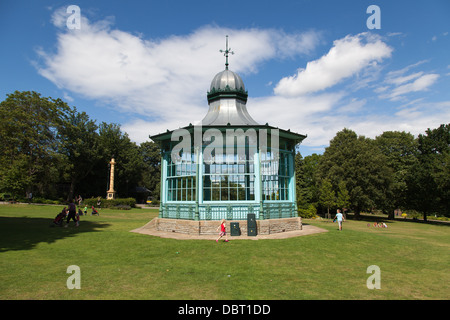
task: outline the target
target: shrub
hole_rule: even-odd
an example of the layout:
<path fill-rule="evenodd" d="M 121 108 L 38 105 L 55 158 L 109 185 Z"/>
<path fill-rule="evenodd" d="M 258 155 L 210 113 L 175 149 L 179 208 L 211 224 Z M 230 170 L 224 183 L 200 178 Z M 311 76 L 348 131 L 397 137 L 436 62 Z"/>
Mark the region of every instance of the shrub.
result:
<path fill-rule="evenodd" d="M 108 200 L 104 198 L 99 199 L 101 202 L 100 207 L 102 208 L 115 208 L 119 206 L 125 207 L 134 208 L 136 204 L 136 200 L 133 198 L 119 198 Z M 89 207 L 99 207 L 97 204 L 98 200 L 98 198 L 89 198 L 83 200 L 83 205 L 87 205 Z"/>
<path fill-rule="evenodd" d="M 450 218 L 444 216 L 436 217 L 433 216 L 429 219 L 432 219 L 442 221 L 450 221 Z"/>
<path fill-rule="evenodd" d="M 14 197 L 9 193 L 0 193 L 0 201 L 9 201 L 13 199 Z"/>
<path fill-rule="evenodd" d="M 317 211 L 316 207 L 312 204 L 311 204 L 306 208 L 299 208 L 298 211 L 298 215 L 303 218 L 314 218 L 317 212 Z"/>
<path fill-rule="evenodd" d="M 32 203 L 41 204 L 45 203 L 46 199 L 40 197 L 36 197 L 32 199 Z"/>
<path fill-rule="evenodd" d="M 403 213 L 406 213 L 408 218 L 416 219 L 420 219 L 423 215 L 422 214 L 415 210 L 409 210 Z"/>
<path fill-rule="evenodd" d="M 159 206 L 160 205 L 160 201 L 158 200 L 152 200 L 152 203 L 148 205 L 155 206 Z"/>

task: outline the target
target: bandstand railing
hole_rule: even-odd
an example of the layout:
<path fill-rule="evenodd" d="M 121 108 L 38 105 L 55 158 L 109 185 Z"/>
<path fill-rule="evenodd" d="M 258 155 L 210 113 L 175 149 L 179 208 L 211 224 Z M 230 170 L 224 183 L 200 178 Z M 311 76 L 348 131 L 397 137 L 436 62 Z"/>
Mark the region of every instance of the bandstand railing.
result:
<path fill-rule="evenodd" d="M 264 202 L 262 205 L 263 215 L 261 215 L 261 205 L 258 203 L 247 204 L 209 203 L 198 205 L 198 218 L 196 218 L 196 203 L 166 203 L 161 205 L 159 217 L 162 218 L 176 219 L 197 220 L 218 220 L 225 219 L 229 221 L 234 220 L 246 220 L 249 213 L 254 213 L 257 219 L 275 219 L 296 217 L 295 204 L 291 202 Z"/>

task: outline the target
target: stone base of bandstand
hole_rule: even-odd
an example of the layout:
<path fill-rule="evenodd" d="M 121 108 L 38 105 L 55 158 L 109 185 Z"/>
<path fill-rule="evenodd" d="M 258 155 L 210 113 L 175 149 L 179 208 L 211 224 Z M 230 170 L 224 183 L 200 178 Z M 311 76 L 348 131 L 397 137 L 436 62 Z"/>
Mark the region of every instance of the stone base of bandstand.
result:
<path fill-rule="evenodd" d="M 257 226 L 257 236 L 247 236 L 247 220 L 226 221 L 226 225 L 228 239 L 251 239 L 255 240 L 262 239 L 276 239 L 292 237 L 321 232 L 326 232 L 326 230 L 308 225 L 303 225 L 301 217 L 296 217 L 292 218 L 271 219 L 263 220 L 256 220 Z M 133 232 L 166 238 L 185 239 L 216 239 L 219 233 L 217 230 L 221 222 L 214 220 L 204 220 L 198 221 L 177 219 L 155 218 L 142 227 L 131 231 Z M 239 222 L 240 236 L 231 236 L 230 222 Z"/>

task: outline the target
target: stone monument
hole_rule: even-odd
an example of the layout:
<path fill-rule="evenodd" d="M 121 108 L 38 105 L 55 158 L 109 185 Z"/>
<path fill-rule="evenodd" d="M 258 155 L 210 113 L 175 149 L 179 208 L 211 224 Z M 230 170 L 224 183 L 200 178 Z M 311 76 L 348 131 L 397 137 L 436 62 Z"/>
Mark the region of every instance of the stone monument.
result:
<path fill-rule="evenodd" d="M 110 178 L 109 189 L 107 192 L 107 200 L 110 200 L 115 199 L 116 195 L 116 193 L 114 189 L 114 167 L 116 163 L 114 159 L 113 157 L 109 163 L 110 165 Z"/>

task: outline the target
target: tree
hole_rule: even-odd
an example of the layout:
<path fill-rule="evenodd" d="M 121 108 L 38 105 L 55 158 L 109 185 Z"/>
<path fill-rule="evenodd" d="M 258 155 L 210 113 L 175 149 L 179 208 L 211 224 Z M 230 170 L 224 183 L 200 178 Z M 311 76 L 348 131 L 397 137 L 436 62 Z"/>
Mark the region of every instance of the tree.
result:
<path fill-rule="evenodd" d="M 150 190 L 152 195 L 153 199 L 159 199 L 160 195 L 160 180 L 161 176 L 160 172 L 161 168 L 161 155 L 159 147 L 156 143 L 147 141 L 140 144 L 139 152 L 143 160 L 143 168 L 141 182 L 144 186 Z"/>
<path fill-rule="evenodd" d="M 337 193 L 336 204 L 338 208 L 341 208 L 343 213 L 348 209 L 351 203 L 350 202 L 350 196 L 345 183 L 344 181 L 340 181 L 338 185 L 338 189 Z"/>
<path fill-rule="evenodd" d="M 418 149 L 418 145 L 417 141 L 411 133 L 392 131 L 387 131 L 376 137 L 375 142 L 379 149 L 386 157 L 388 167 L 391 168 L 393 174 L 392 179 L 391 192 L 389 196 L 386 200 L 387 211 L 389 215 L 388 219 L 394 219 L 394 209 L 406 206 L 408 190 L 406 180 L 412 167 L 417 161 Z"/>
<path fill-rule="evenodd" d="M 50 169 L 56 167 L 60 159 L 58 153 L 59 142 L 56 136 L 60 121 L 61 114 L 66 110 L 67 106 L 62 100 L 42 97 L 39 93 L 26 91 L 22 92 L 16 91 L 12 94 L 8 94 L 6 99 L 0 103 L 0 139 L 2 146 L 0 150 L 0 187 L 13 193 L 18 196 L 31 192 L 36 188 L 42 194 L 46 193 L 48 185 L 56 182 L 58 177 L 54 175 L 55 171 Z"/>
<path fill-rule="evenodd" d="M 300 209 L 307 207 L 311 200 L 311 196 L 306 187 L 305 175 L 303 171 L 303 159 L 300 152 L 296 152 L 294 160 L 295 164 L 296 182 L 296 195 L 297 207 Z"/>
<path fill-rule="evenodd" d="M 450 198 L 449 194 L 450 184 L 450 171 L 449 167 L 450 161 L 450 124 L 442 125 L 434 130 L 428 129 L 425 133 L 418 136 L 418 161 L 413 165 L 407 178 L 408 196 L 408 207 L 422 212 L 425 222 L 427 219 L 427 215 L 433 212 L 448 215 Z"/>
<path fill-rule="evenodd" d="M 137 186 L 142 179 L 143 161 L 142 156 L 137 145 L 129 139 L 128 134 L 122 132 L 119 124 L 109 124 L 102 122 L 99 127 L 99 132 L 100 148 L 102 151 L 102 165 L 105 170 L 112 157 L 114 157 L 116 162 L 115 171 L 115 188 L 120 197 L 128 197 L 131 189 Z"/>
<path fill-rule="evenodd" d="M 323 206 L 327 207 L 327 218 L 330 219 L 330 208 L 336 205 L 336 198 L 334 190 L 333 192 L 333 187 L 329 179 L 324 179 L 321 184 L 319 191 L 320 194 L 319 201 Z"/>
<path fill-rule="evenodd" d="M 303 158 L 299 152 L 295 156 L 296 185 L 297 203 L 299 208 L 303 209 L 307 209 L 311 208 L 310 204 L 317 204 L 319 196 L 318 186 L 317 179 L 317 171 L 318 165 L 320 161 L 321 155 L 315 154 L 310 155 Z"/>
<path fill-rule="evenodd" d="M 435 205 L 431 207 L 438 213 L 446 215 L 449 215 L 450 191 L 450 124 L 442 124 L 437 128 L 432 130 L 427 128 L 426 135 L 419 135 L 418 139 L 420 155 L 419 156 L 419 161 L 424 164 L 428 165 L 429 172 L 436 185 L 436 192 Z"/>
<path fill-rule="evenodd" d="M 386 156 L 382 154 L 379 148 L 375 145 L 374 141 L 363 136 L 358 137 L 356 133 L 348 129 L 342 129 L 330 142 L 330 146 L 327 147 L 321 159 L 318 170 L 319 181 L 329 179 L 335 191 L 340 181 L 344 181 L 350 196 L 350 203 L 357 217 L 362 210 L 370 210 L 376 207 L 386 208 L 386 198 L 389 196 L 392 177 L 392 172 L 386 163 Z"/>
<path fill-rule="evenodd" d="M 99 137 L 97 131 L 97 126 L 94 121 L 89 119 L 89 116 L 84 112 L 80 113 L 75 109 L 70 109 L 64 114 L 62 123 L 58 130 L 58 134 L 61 144 L 59 151 L 65 160 L 64 175 L 70 183 L 69 193 L 66 200 L 68 200 L 79 194 L 86 194 L 86 190 L 80 182 L 86 177 L 91 174 L 95 166 L 102 156 L 99 147 Z M 73 193 L 77 190 L 77 194 Z"/>
<path fill-rule="evenodd" d="M 42 97 L 39 93 L 26 91 L 22 92 L 16 91 L 0 103 L 0 192 L 9 192 L 16 198 L 23 198 L 31 191 L 35 197 L 55 198 L 70 198 L 80 193 L 85 197 L 102 195 L 106 194 L 109 173 L 108 164 L 113 155 L 117 162 L 115 176 L 116 180 L 115 188 L 120 196 L 127 196 L 143 180 L 144 172 L 150 183 L 150 188 L 159 190 L 159 160 L 152 159 L 157 149 L 153 143 L 149 146 L 148 150 L 141 153 L 142 149 L 129 139 L 128 134 L 121 132 L 120 125 L 103 123 L 99 126 L 84 112 L 78 112 L 76 108 L 71 108 L 62 100 L 49 97 Z M 143 158 L 146 153 L 151 154 L 146 156 L 146 162 Z"/>
<path fill-rule="evenodd" d="M 28 158 L 24 155 L 19 155 L 9 164 L 4 161 L 0 164 L 0 190 L 8 193 L 12 194 L 15 199 L 17 195 L 25 194 L 25 188 L 31 186 L 33 181 L 32 177 L 27 174 L 28 170 Z"/>

